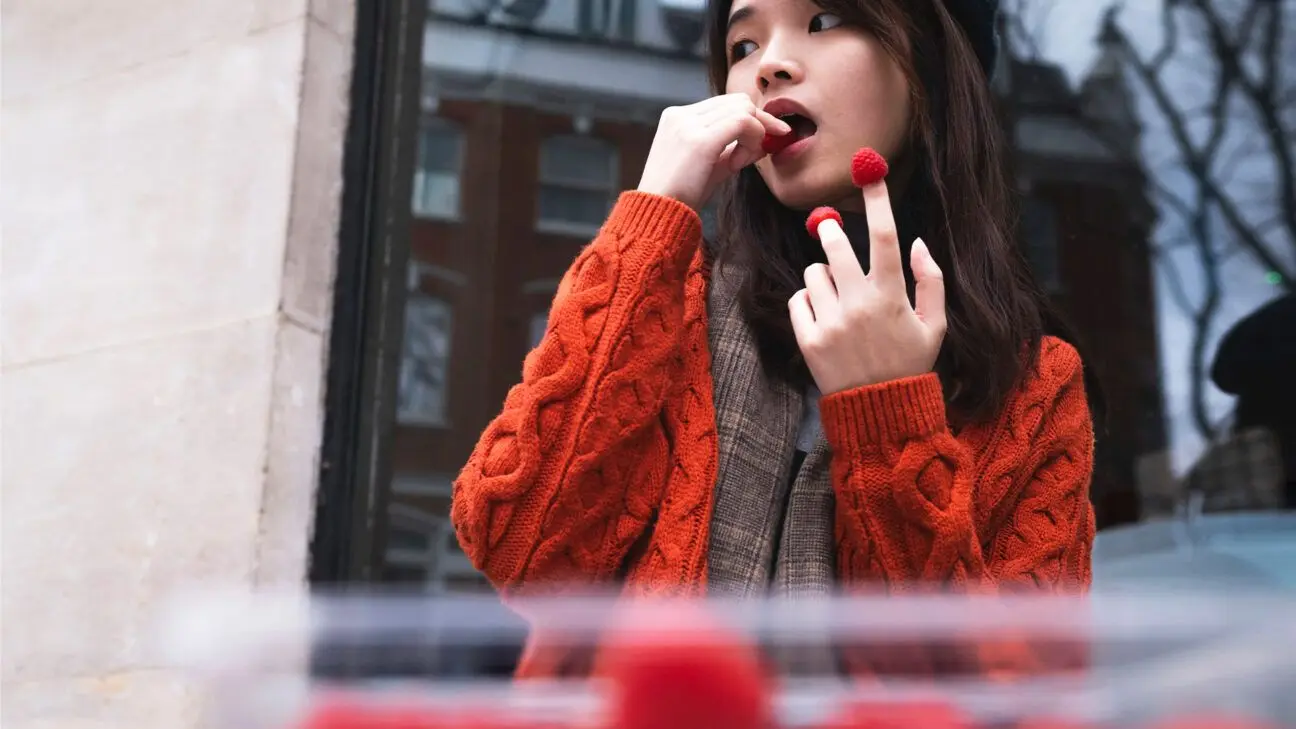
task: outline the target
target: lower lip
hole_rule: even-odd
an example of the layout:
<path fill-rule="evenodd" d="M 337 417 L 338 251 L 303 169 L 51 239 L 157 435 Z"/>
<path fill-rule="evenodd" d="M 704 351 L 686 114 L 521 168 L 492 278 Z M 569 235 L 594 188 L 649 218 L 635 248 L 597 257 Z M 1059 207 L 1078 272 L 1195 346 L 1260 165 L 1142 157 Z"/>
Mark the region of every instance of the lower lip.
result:
<path fill-rule="evenodd" d="M 771 156 L 772 161 L 779 162 L 792 159 L 802 153 L 813 141 L 816 135 L 811 135 L 800 139 Z"/>

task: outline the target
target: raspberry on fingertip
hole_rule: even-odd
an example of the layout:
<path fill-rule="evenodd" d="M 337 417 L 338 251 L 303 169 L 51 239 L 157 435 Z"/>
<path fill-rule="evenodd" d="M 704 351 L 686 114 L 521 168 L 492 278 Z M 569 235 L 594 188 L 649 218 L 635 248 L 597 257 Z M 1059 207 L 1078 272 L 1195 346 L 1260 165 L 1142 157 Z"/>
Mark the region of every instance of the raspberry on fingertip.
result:
<path fill-rule="evenodd" d="M 807 230 L 811 236 L 817 240 L 820 238 L 818 231 L 820 225 L 824 222 L 830 219 L 836 221 L 840 227 L 843 225 L 842 217 L 838 211 L 832 207 L 828 206 L 823 206 L 813 209 L 807 219 L 806 224 Z"/>
<path fill-rule="evenodd" d="M 878 183 L 886 177 L 889 171 L 889 166 L 885 159 L 873 148 L 865 147 L 856 152 L 852 159 L 851 168 L 852 182 L 858 187 L 863 188 Z"/>

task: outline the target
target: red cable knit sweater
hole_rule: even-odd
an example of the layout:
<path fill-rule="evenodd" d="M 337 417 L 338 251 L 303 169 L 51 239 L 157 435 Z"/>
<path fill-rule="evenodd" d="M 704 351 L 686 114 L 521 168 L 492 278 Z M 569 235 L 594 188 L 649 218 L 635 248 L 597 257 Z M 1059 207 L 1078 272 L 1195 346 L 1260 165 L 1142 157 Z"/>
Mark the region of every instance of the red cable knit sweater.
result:
<path fill-rule="evenodd" d="M 511 390 L 500 414 L 487 428 L 454 486 L 452 517 L 462 546 L 475 565 L 504 593 L 564 584 L 587 585 L 624 577 L 626 593 L 702 594 L 705 590 L 707 539 L 718 459 L 706 322 L 706 277 L 700 249 L 700 221 L 693 211 L 674 200 L 631 192 L 623 194 L 597 238 L 582 252 L 565 276 L 554 300 L 548 332 L 524 363 L 522 382 Z M 941 384 L 933 374 L 836 393 L 821 400 L 821 417 L 832 452 L 832 477 L 837 495 L 840 579 L 846 583 L 952 582 L 990 589 L 1084 590 L 1089 585 L 1093 516 L 1088 497 L 1094 439 L 1078 354 L 1061 340 L 1045 338 L 1037 367 L 994 421 L 953 434 L 947 425 Z M 543 673 L 533 646 L 520 669 L 522 675 Z"/>

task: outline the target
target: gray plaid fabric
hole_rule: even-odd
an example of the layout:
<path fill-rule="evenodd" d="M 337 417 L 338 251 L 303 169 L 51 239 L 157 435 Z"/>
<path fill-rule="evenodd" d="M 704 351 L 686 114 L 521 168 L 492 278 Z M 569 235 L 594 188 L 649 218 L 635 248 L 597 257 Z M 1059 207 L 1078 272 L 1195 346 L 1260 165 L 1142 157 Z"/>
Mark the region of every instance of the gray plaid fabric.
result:
<path fill-rule="evenodd" d="M 752 333 L 743 318 L 735 295 L 743 274 L 731 269 L 714 272 L 709 290 L 708 317 L 718 441 L 718 470 L 708 556 L 708 590 L 716 594 L 745 597 L 770 593 L 786 597 L 807 597 L 831 592 L 835 582 L 834 497 L 829 474 L 830 451 L 822 435 L 801 466 L 788 494 L 789 482 L 803 395 L 784 384 L 768 379 L 761 369 Z M 773 543 L 782 525 L 780 544 Z"/>

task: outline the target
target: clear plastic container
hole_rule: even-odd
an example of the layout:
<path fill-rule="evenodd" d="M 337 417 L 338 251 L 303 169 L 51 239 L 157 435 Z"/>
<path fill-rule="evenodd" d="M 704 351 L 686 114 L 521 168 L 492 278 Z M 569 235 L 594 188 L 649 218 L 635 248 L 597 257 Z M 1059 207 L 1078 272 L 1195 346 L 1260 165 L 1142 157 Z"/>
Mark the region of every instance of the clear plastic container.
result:
<path fill-rule="evenodd" d="M 1174 593 L 1140 596 L 1124 594 L 1085 598 L 855 597 L 812 601 L 674 602 L 591 597 L 525 601 L 506 609 L 493 599 L 356 594 L 327 596 L 209 595 L 185 600 L 170 613 L 164 635 L 171 658 L 195 673 L 209 692 L 213 729 L 431 729 L 435 727 L 543 727 L 763 729 L 775 727 L 987 727 L 1059 725 L 1100 727 L 1229 726 L 1296 726 L 1296 604 L 1289 595 Z M 565 655 L 573 676 L 515 680 L 500 670 L 532 628 L 546 637 L 545 656 Z M 496 676 L 480 675 L 493 664 Z"/>

